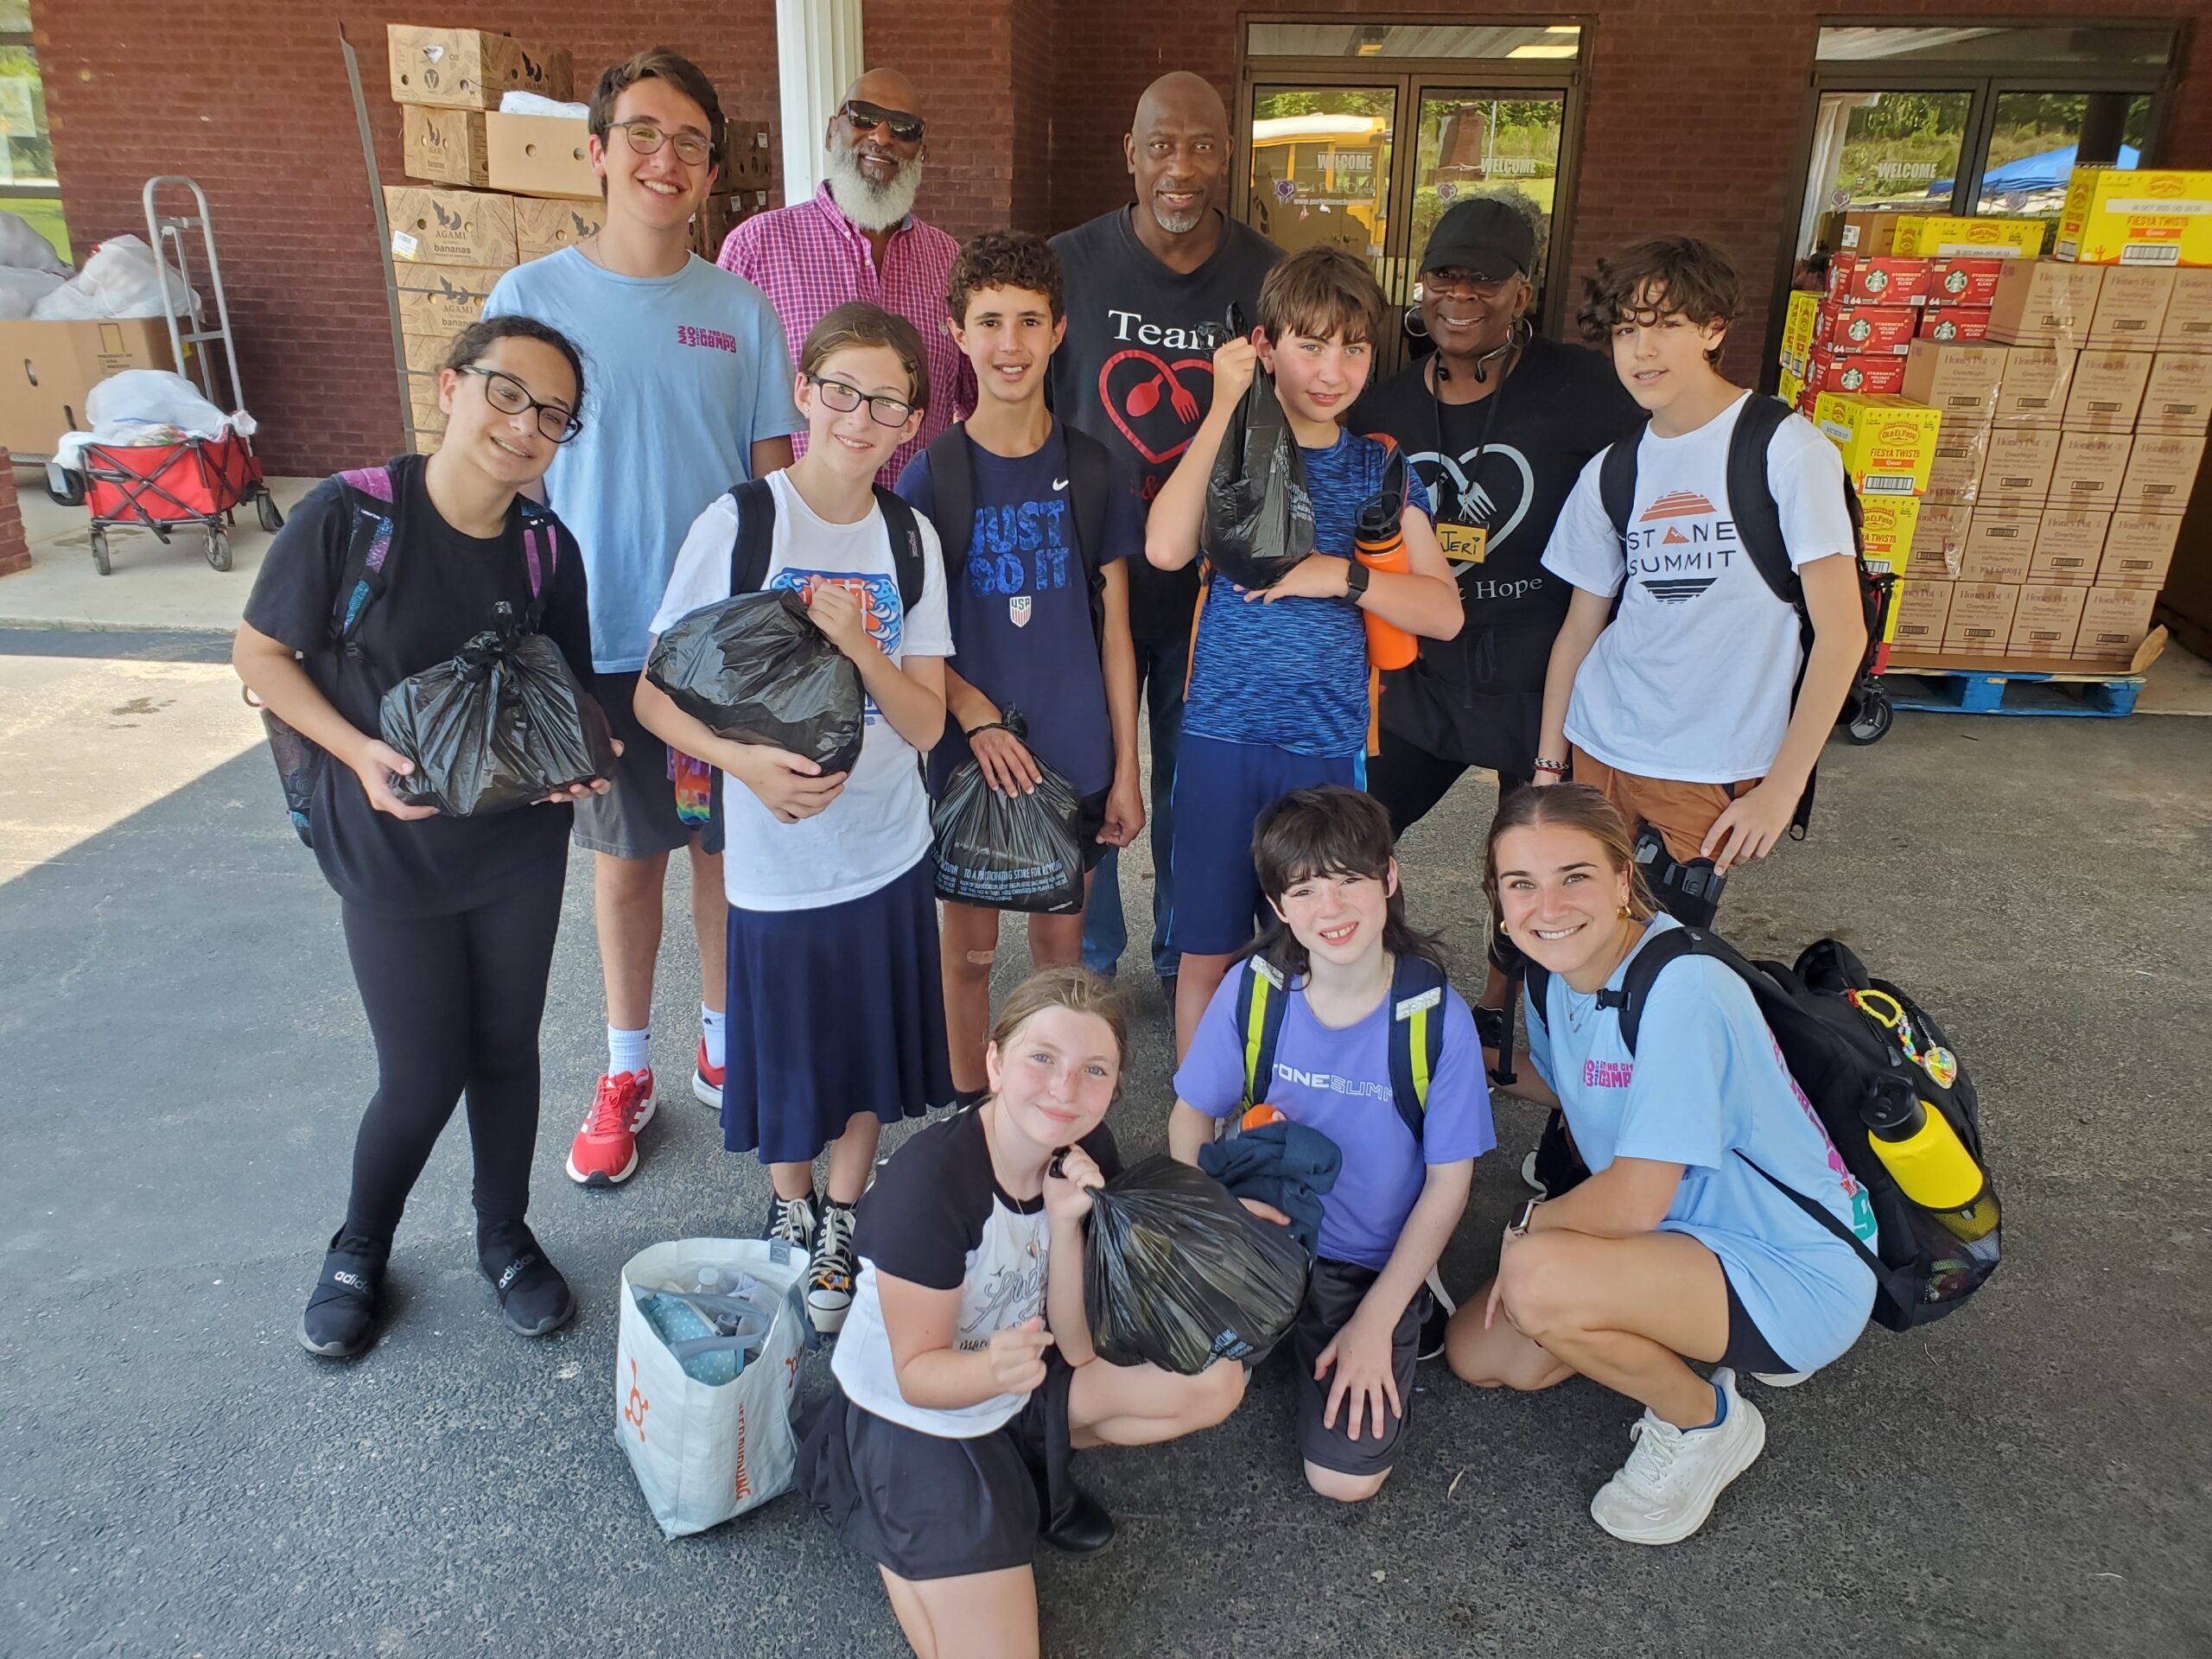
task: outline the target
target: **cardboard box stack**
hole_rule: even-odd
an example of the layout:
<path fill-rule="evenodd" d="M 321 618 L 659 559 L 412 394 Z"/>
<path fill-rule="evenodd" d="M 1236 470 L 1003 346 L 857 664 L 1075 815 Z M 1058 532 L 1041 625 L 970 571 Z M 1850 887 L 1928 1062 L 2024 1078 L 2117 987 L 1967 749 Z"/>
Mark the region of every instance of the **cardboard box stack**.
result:
<path fill-rule="evenodd" d="M 2127 664 L 2146 638 L 2212 423 L 2212 239 L 2190 240 L 2195 217 L 2212 228 L 2212 174 L 2202 175 L 2196 196 L 2153 194 L 2152 175 L 2127 175 L 2145 200 L 2196 204 L 2202 214 L 2176 213 L 2149 238 L 2135 197 L 2095 196 L 2113 231 L 2087 213 L 2071 240 L 2063 225 L 2060 246 L 2107 259 L 2018 257 L 2001 266 L 1987 293 L 1986 327 L 1977 342 L 1917 334 L 1905 353 L 1902 393 L 1940 413 L 1941 429 L 1909 553 L 1895 640 L 1900 664 L 2008 658 L 2038 664 Z"/>
<path fill-rule="evenodd" d="M 401 111 L 404 170 L 410 183 L 385 188 L 391 271 L 398 294 L 410 423 L 418 452 L 435 448 L 444 425 L 436 401 L 435 374 L 453 334 L 480 316 L 491 290 L 505 270 L 573 245 L 598 230 L 602 216 L 601 184 L 588 158 L 587 123 L 582 118 L 502 113 L 499 104 L 509 90 L 566 101 L 574 89 L 569 53 L 474 29 L 392 25 L 387 29 L 391 93 Z M 772 172 L 766 124 L 732 120 L 726 130 L 728 156 L 699 229 L 710 258 L 730 224 L 766 207 Z"/>

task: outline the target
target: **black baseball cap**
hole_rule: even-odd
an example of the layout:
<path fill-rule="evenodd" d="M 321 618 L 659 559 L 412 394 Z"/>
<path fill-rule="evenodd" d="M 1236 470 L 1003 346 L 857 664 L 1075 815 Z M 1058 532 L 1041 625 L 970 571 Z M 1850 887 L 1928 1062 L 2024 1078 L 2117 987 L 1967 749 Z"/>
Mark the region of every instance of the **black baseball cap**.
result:
<path fill-rule="evenodd" d="M 1422 258 L 1421 271 L 1455 267 L 1472 272 L 1479 281 L 1498 281 L 1516 273 L 1527 277 L 1533 271 L 1535 256 L 1535 236 L 1525 216 L 1507 203 L 1491 198 L 1477 197 L 1452 205 L 1433 227 Z"/>

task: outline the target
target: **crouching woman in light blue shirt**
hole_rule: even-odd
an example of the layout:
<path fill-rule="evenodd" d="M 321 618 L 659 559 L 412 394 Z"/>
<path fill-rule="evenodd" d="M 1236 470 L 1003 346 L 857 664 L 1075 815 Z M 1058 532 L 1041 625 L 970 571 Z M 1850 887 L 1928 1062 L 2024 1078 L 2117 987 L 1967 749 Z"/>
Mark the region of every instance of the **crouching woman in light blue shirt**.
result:
<path fill-rule="evenodd" d="M 1559 784 L 1519 791 L 1502 805 L 1489 841 L 1484 885 L 1510 938 L 1549 974 L 1542 1007 L 1524 1003 L 1529 1062 L 1516 1092 L 1560 1109 L 1591 1176 L 1562 1195 L 1529 1203 L 1505 1231 L 1497 1277 L 1452 1320 L 1446 1352 L 1453 1371 L 1477 1386 L 1543 1389 L 1579 1373 L 1643 1404 L 1627 1462 L 1592 1499 L 1592 1519 L 1624 1541 L 1670 1544 L 1697 1531 L 1722 1490 L 1758 1456 L 1765 1439 L 1761 1413 L 1737 1390 L 1738 1371 L 1785 1386 L 1843 1354 L 1865 1328 L 1874 1278 L 1847 1243 L 1796 1205 L 1783 1185 L 1821 1204 L 1871 1247 L 1876 1231 L 1872 1209 L 1793 1080 L 1749 988 L 1721 962 L 1693 955 L 1676 959 L 1651 982 L 1631 1055 L 1605 991 L 1618 992 L 1635 952 L 1675 922 L 1658 912 L 1635 869 L 1629 827 L 1596 789 Z M 1708 1380 L 1688 1361 L 1714 1366 Z"/>

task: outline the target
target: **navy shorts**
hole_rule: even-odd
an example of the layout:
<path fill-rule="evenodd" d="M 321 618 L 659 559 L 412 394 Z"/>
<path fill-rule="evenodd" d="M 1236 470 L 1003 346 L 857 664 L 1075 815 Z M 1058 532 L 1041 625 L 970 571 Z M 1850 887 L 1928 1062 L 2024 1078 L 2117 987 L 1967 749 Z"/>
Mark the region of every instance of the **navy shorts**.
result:
<path fill-rule="evenodd" d="M 1267 808 L 1293 790 L 1331 785 L 1364 788 L 1365 755 L 1325 757 L 1294 754 L 1270 745 L 1243 744 L 1201 736 L 1185 730 L 1182 737 L 1174 785 L 1172 868 L 1176 899 L 1171 926 L 1171 948 L 1179 954 L 1230 955 L 1241 950 L 1254 938 L 1265 909 L 1250 851 L 1257 818 Z"/>

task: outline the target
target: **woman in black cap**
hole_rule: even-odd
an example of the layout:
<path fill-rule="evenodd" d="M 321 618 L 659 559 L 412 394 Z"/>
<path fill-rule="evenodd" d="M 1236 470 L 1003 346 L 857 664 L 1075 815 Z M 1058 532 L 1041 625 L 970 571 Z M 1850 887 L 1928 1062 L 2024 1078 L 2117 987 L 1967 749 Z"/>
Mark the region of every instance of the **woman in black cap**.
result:
<path fill-rule="evenodd" d="M 1468 621 L 1452 641 L 1424 640 L 1413 666 L 1385 676 L 1380 753 L 1369 760 L 1367 789 L 1385 804 L 1398 835 L 1424 816 L 1471 766 L 1496 771 L 1501 798 L 1529 780 L 1535 760 L 1546 669 L 1572 591 L 1540 564 L 1555 519 L 1585 463 L 1614 439 L 1639 429 L 1645 417 L 1601 353 L 1538 335 L 1530 321 L 1542 213 L 1519 191 L 1499 191 L 1455 202 L 1434 226 L 1422 259 L 1417 305 L 1406 317 L 1408 330 L 1433 340 L 1434 351 L 1365 393 L 1351 416 L 1351 430 L 1394 438 L 1429 488 L 1439 538 L 1459 581 Z M 1493 940 L 1490 980 L 1475 1014 L 1485 1050 L 1498 1046 L 1505 989 L 1503 941 Z"/>

